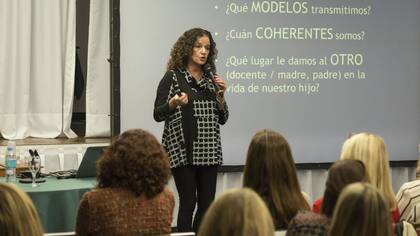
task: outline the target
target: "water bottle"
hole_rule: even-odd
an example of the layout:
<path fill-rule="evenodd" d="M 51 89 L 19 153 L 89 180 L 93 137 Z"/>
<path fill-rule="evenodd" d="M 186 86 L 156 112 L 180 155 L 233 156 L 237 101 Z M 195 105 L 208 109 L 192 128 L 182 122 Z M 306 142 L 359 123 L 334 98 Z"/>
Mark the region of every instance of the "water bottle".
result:
<path fill-rule="evenodd" d="M 6 177 L 6 182 L 13 183 L 17 182 L 16 181 L 16 169 L 17 161 L 16 150 L 16 146 L 15 142 L 11 141 L 9 141 L 7 145 L 6 155 L 5 157 Z"/>

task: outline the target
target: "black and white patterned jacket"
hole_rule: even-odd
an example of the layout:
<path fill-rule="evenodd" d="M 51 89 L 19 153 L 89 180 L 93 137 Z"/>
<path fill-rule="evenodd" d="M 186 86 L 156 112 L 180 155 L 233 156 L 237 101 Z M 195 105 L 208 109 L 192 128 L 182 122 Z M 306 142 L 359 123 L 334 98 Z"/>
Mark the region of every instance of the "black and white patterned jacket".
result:
<path fill-rule="evenodd" d="M 215 88 L 210 79 L 204 76 L 201 80 L 195 80 L 187 70 L 183 69 L 167 71 L 159 84 L 154 106 L 154 118 L 157 122 L 165 121 L 162 143 L 168 153 L 170 158 L 171 168 L 183 166 L 188 164 L 204 166 L 207 165 L 218 165 L 222 164 L 222 151 L 220 133 L 220 125 L 225 124 L 228 119 L 229 114 L 227 104 L 218 104 L 215 94 Z M 178 106 L 172 112 L 169 107 L 169 100 L 176 94 L 182 92 L 188 93 L 188 103 L 182 107 Z"/>

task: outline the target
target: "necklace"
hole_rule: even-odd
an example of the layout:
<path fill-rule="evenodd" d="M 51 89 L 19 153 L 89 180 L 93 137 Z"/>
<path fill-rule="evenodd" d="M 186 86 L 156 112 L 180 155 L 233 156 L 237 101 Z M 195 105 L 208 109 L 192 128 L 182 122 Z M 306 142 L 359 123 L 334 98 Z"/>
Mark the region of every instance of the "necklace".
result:
<path fill-rule="evenodd" d="M 197 81 L 201 80 L 203 76 L 203 72 L 197 72 L 193 73 L 190 71 L 188 71 L 196 81 Z"/>

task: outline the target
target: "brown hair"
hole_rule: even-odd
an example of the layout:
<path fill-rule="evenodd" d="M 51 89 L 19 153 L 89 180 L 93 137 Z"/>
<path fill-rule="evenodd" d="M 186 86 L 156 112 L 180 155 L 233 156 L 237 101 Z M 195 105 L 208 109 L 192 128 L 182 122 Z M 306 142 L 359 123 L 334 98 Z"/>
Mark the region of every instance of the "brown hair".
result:
<path fill-rule="evenodd" d="M 215 61 L 218 52 L 216 47 L 216 43 L 214 41 L 210 32 L 206 30 L 199 28 L 194 28 L 185 32 L 181 35 L 173 46 L 170 54 L 170 58 L 167 64 L 167 70 L 174 70 L 180 68 L 186 68 L 189 60 L 192 54 L 194 46 L 199 37 L 206 36 L 210 39 L 210 46 L 208 58 L 206 64 L 209 64 L 213 70 L 213 74 L 216 72 Z"/>
<path fill-rule="evenodd" d="M 130 190 L 137 195 L 144 195 L 148 198 L 152 198 L 162 191 L 170 176 L 170 170 L 169 161 L 166 153 L 161 145 L 151 133 L 140 129 L 133 129 L 124 132 L 108 147 L 103 156 L 97 163 L 97 173 L 98 187 L 102 188 L 107 187 L 122 187 Z"/>
<path fill-rule="evenodd" d="M 343 235 L 352 236 L 368 235 L 371 236 L 393 236 L 388 204 L 381 192 L 379 191 L 373 186 L 367 183 L 354 183 L 347 186 L 342 192 L 339 197 L 333 216 L 329 234 L 331 236 Z"/>
<path fill-rule="evenodd" d="M 272 214 L 276 229 L 283 228 L 287 228 L 288 223 L 296 214 L 300 210 L 309 210 L 310 208 L 300 189 L 300 186 L 297 177 L 295 165 L 289 144 L 283 136 L 276 132 L 271 130 L 262 130 L 255 134 L 249 146 L 244 174 L 243 186 L 254 189 L 266 202 Z"/>
<path fill-rule="evenodd" d="M 211 204 L 204 217 L 199 229 L 198 236 L 210 236 L 214 235 L 223 236 L 274 236 L 274 228 L 271 216 L 265 204 L 258 195 L 251 189 L 244 188 L 240 189 L 229 190 L 225 192 Z"/>
<path fill-rule="evenodd" d="M 321 209 L 321 213 L 322 213 L 331 219 L 339 195 L 343 188 L 352 183 L 357 182 L 369 182 L 369 178 L 367 174 L 366 169 L 362 161 L 349 159 L 347 160 L 340 160 L 336 162 L 330 167 L 326 183 L 326 188 L 324 193 L 324 197 Z"/>
<path fill-rule="evenodd" d="M 17 187 L 11 184 L 0 183 L 0 235 L 17 236 L 26 235 L 39 236 L 43 236 L 43 231 L 40 219 L 36 210 L 31 200 L 27 194 Z"/>

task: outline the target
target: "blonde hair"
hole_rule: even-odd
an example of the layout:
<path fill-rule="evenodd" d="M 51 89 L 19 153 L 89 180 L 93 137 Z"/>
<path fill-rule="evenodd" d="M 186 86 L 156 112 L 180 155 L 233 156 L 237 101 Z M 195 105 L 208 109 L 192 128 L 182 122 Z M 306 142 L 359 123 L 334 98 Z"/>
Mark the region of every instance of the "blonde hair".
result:
<path fill-rule="evenodd" d="M 17 236 L 25 235 L 38 236 L 43 236 L 43 231 L 39 217 L 35 208 L 31 200 L 27 194 L 17 187 L 11 184 L 0 183 L 0 235 Z"/>
<path fill-rule="evenodd" d="M 372 185 L 365 183 L 354 183 L 347 186 L 340 195 L 337 205 L 334 211 L 329 234 L 331 236 L 345 235 L 348 236 L 393 236 L 388 204 L 382 194 Z"/>
<path fill-rule="evenodd" d="M 269 212 L 265 204 L 258 195 L 252 189 L 244 188 L 240 189 L 229 190 L 225 192 L 211 204 L 204 217 L 198 232 L 198 236 L 210 236 L 214 235 L 223 236 L 274 236 L 274 226 Z"/>
<path fill-rule="evenodd" d="M 389 164 L 388 155 L 385 143 L 382 137 L 368 133 L 360 133 L 352 136 L 344 142 L 341 154 L 341 159 L 352 159 L 361 160 L 365 165 L 372 185 L 379 189 L 386 198 L 390 208 L 394 209 L 397 205 L 394 192 L 392 186 L 389 171 Z"/>
<path fill-rule="evenodd" d="M 299 210 L 311 210 L 301 191 L 297 176 L 296 169 L 291 150 L 287 141 L 283 136 L 276 132 L 271 130 L 261 130 L 255 134 L 249 146 L 244 173 L 243 186 L 248 187 L 254 190 L 266 201 L 267 205 L 270 209 L 276 229 L 282 229 L 287 227 L 291 219 L 296 215 Z"/>
<path fill-rule="evenodd" d="M 420 179 L 420 157 L 419 155 L 419 160 L 417 161 L 416 174 L 416 179 Z"/>

